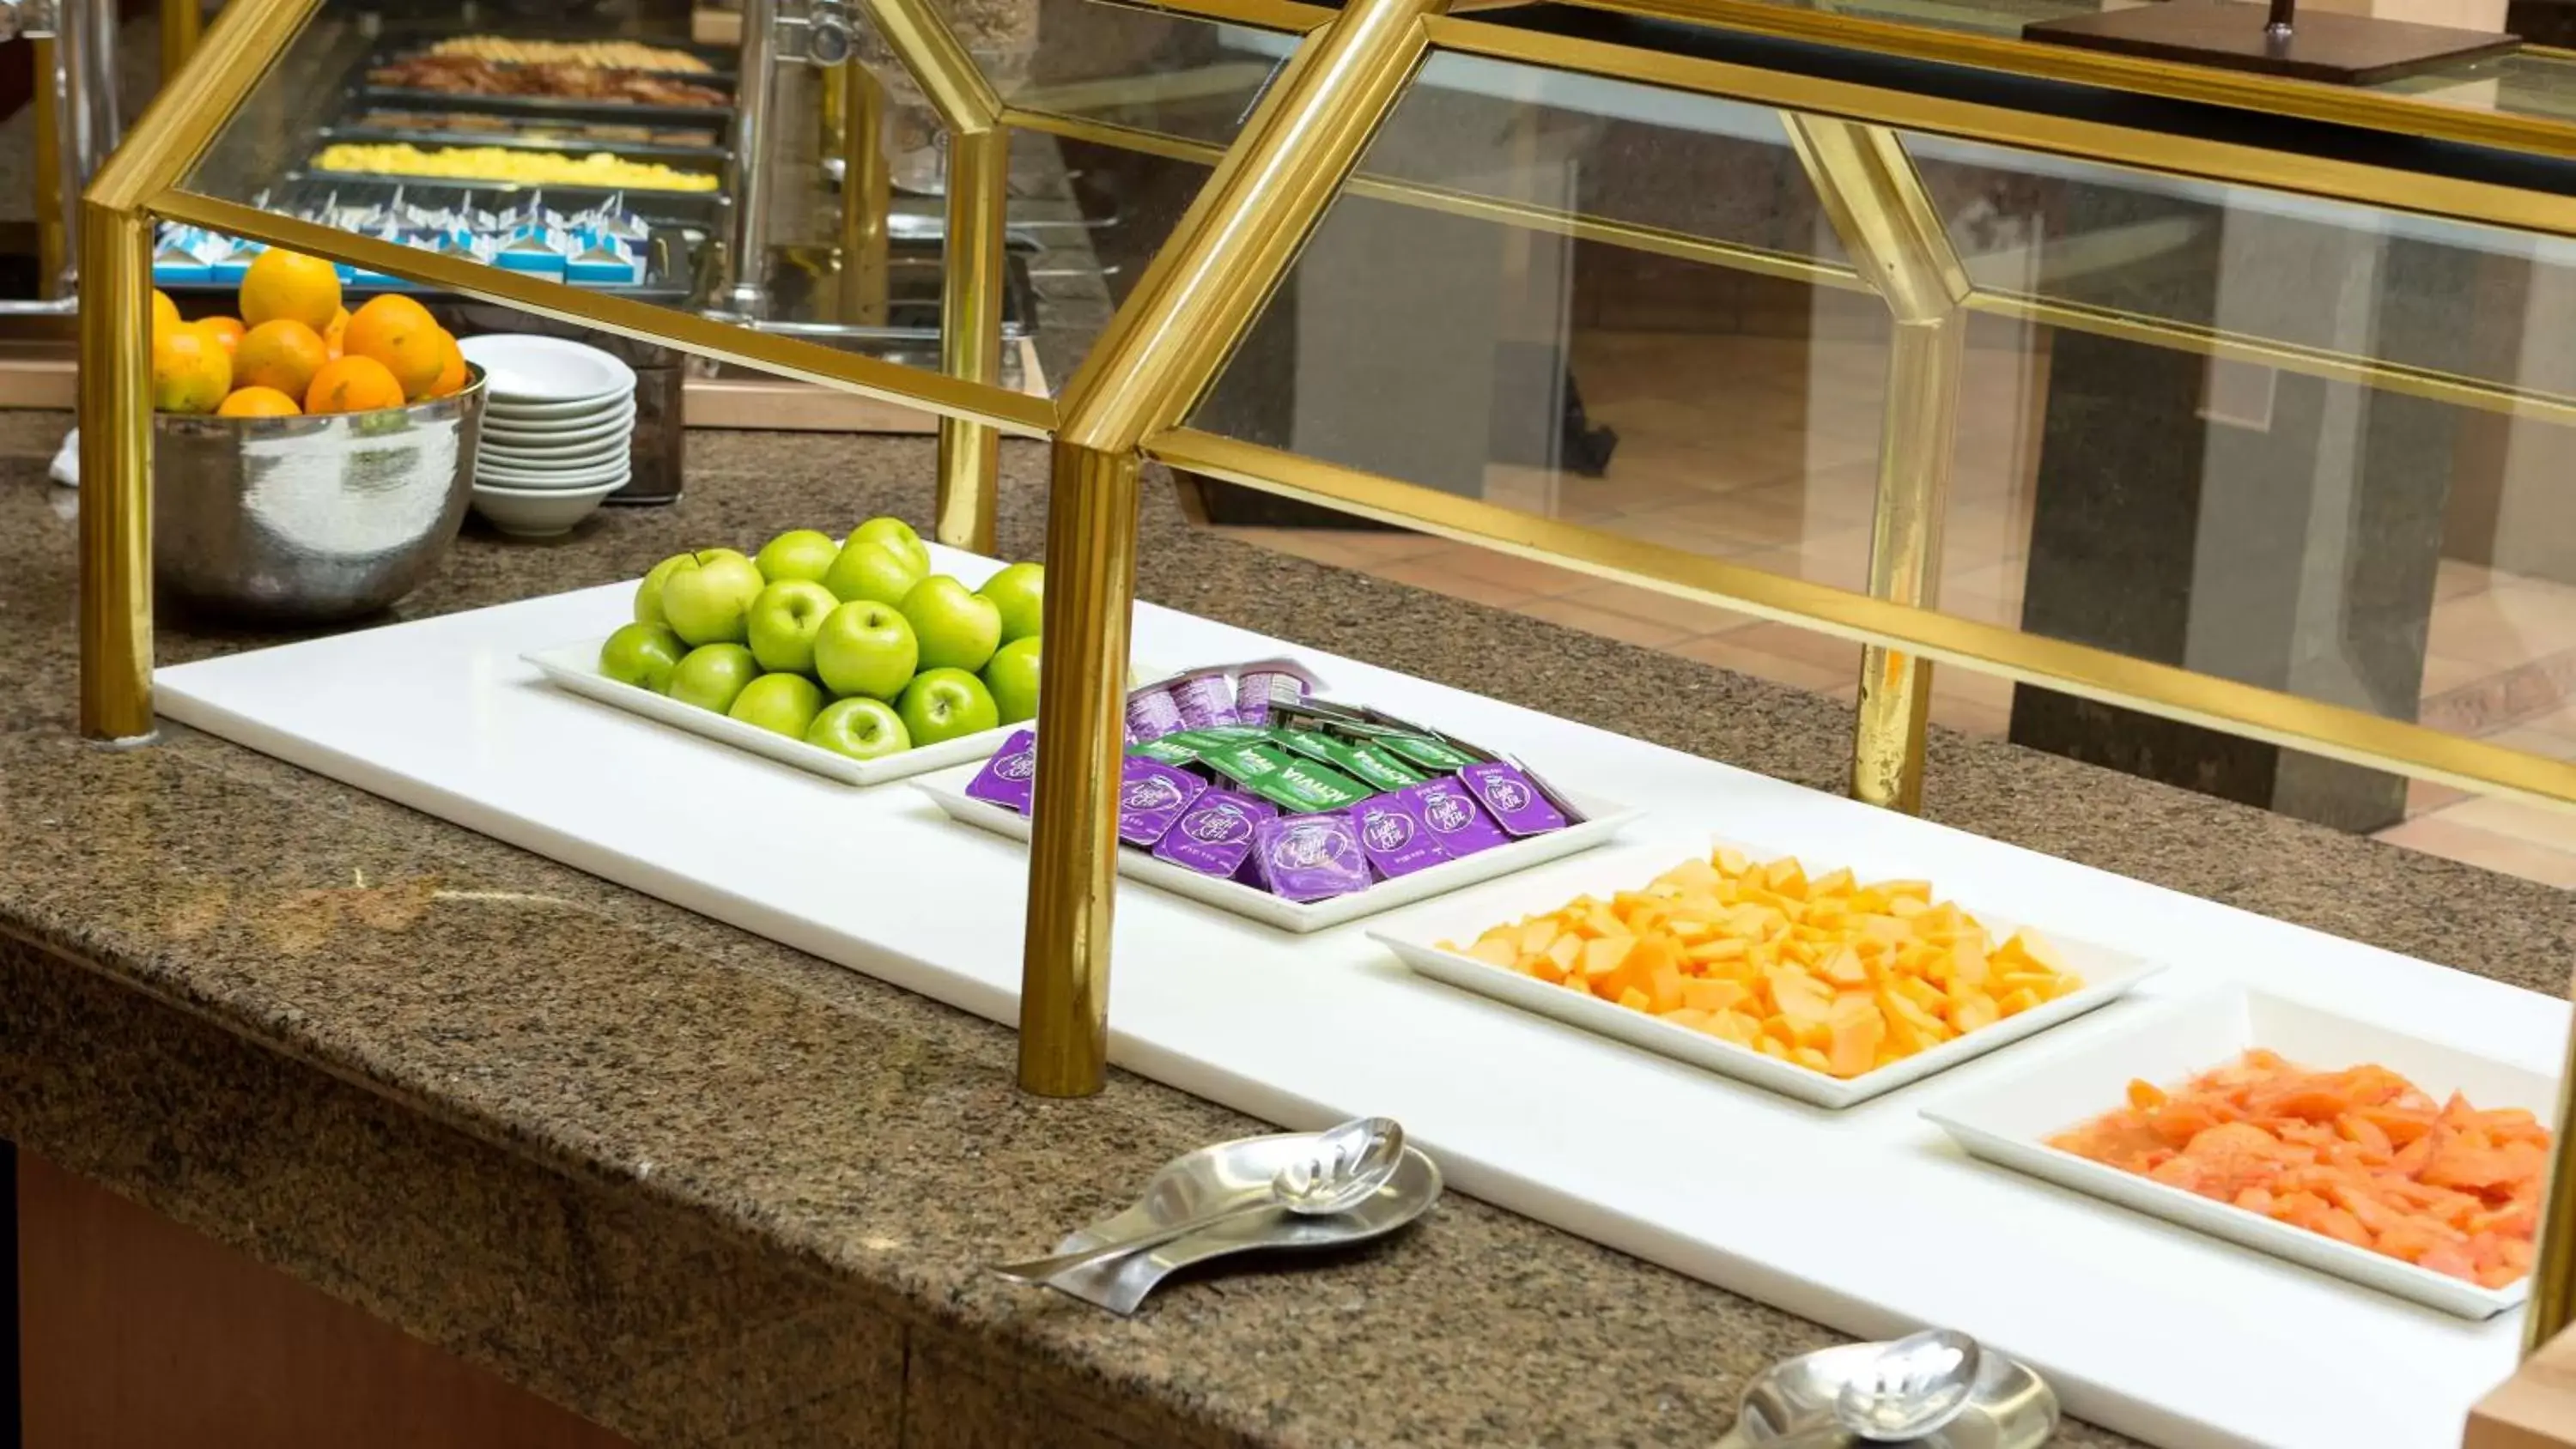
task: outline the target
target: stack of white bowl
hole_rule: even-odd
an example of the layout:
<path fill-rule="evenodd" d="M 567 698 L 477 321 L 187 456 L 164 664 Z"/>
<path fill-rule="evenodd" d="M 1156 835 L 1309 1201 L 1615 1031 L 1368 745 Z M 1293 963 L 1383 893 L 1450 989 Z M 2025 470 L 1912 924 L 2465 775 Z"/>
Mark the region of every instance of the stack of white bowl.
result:
<path fill-rule="evenodd" d="M 474 508 L 501 533 L 522 537 L 551 537 L 570 530 L 629 480 L 637 378 L 631 368 L 608 352 L 573 341 L 532 335 L 492 334 L 465 338 L 458 345 L 468 361 L 485 369 L 488 389 L 472 496 Z"/>

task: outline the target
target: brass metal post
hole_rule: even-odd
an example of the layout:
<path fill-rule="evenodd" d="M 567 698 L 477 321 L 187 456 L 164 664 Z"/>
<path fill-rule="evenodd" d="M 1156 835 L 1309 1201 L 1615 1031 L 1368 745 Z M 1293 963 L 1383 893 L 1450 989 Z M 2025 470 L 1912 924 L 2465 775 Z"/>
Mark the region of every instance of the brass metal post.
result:
<path fill-rule="evenodd" d="M 1953 446 L 1966 313 L 1955 312 L 1933 321 L 1897 321 L 1890 340 L 1867 589 L 1875 597 L 1926 608 L 1936 605 L 1943 522 Z M 1868 644 L 1862 652 L 1851 784 L 1853 798 L 1912 814 L 1921 812 L 1926 734 L 1935 664 L 1919 655 Z"/>
<path fill-rule="evenodd" d="M 203 22 L 202 0 L 162 0 L 159 8 L 161 67 L 161 78 L 165 84 L 177 76 L 197 47 Z"/>
<path fill-rule="evenodd" d="M 79 622 L 82 657 L 79 728 L 91 739 L 129 740 L 152 734 L 152 562 L 150 520 L 152 402 L 151 397 L 150 219 L 92 203 L 84 208 L 81 227 L 80 507 L 81 587 Z"/>
<path fill-rule="evenodd" d="M 150 322 L 152 203 L 187 174 L 320 0 L 235 0 L 210 30 L 185 72 L 168 85 L 89 185 L 80 214 L 80 548 L 81 732 L 90 739 L 125 740 L 148 737 L 154 728 L 151 697 L 152 625 Z"/>
<path fill-rule="evenodd" d="M 979 130 L 951 133 L 947 183 L 941 327 L 942 369 L 953 377 L 985 384 L 998 383 L 1001 370 L 1001 305 L 1005 282 L 1006 218 L 1010 131 L 996 123 Z M 999 433 L 988 424 L 944 416 L 938 424 L 937 538 L 947 545 L 989 555 L 995 546 Z"/>
<path fill-rule="evenodd" d="M 890 168 L 883 146 L 884 98 L 881 86 L 865 65 L 849 62 L 839 67 L 842 157 L 844 166 L 841 199 L 841 317 L 862 325 L 882 325 L 886 318 L 888 283 L 888 217 L 891 200 Z"/>
<path fill-rule="evenodd" d="M 1141 458 L 1133 452 L 1102 452 L 1058 442 L 1053 451 L 1053 486 L 1044 561 L 1042 680 L 1037 727 L 1042 759 L 1036 782 L 1020 1026 L 1020 1083 L 1027 1091 L 1048 1096 L 1080 1096 L 1100 1091 L 1106 1077 L 1108 987 L 1125 691 L 1141 487 Z"/>
<path fill-rule="evenodd" d="M 1063 1097 L 1097 1092 L 1105 1083 L 1118 791 L 1124 754 L 1124 693 L 1132 595 L 1141 447 L 1148 438 L 1179 423 L 1245 334 L 1419 65 L 1428 45 L 1422 22 L 1441 0 L 1357 0 L 1301 45 L 1066 388 L 1053 460 L 1035 800 L 1020 1020 L 1020 1082 L 1030 1092 Z"/>
<path fill-rule="evenodd" d="M 1970 286 L 1942 223 L 1899 139 L 1888 129 L 1783 111 L 1783 123 L 1830 221 L 1859 270 L 1886 302 L 1894 320 L 1886 373 L 1868 587 L 1874 597 L 1917 607 L 1935 606 Z M 1933 663 L 1918 655 L 1867 644 L 1863 649 L 1851 785 L 1854 799 L 1911 813 L 1919 812 Z"/>

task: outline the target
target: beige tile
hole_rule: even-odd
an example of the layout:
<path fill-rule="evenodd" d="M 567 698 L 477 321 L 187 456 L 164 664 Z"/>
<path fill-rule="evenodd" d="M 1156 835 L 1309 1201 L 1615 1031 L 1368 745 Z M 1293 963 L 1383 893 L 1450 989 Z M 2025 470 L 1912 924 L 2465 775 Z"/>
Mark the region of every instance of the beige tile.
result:
<path fill-rule="evenodd" d="M 2483 736 L 2483 742 L 2563 761 L 2576 760 L 2576 735 L 2533 725 L 2521 725 Z"/>
<path fill-rule="evenodd" d="M 1857 680 L 1861 645 L 1789 624 L 1765 620 L 1730 632 L 1728 636 L 1748 648 L 1802 661 L 1834 673 L 1846 682 Z"/>
<path fill-rule="evenodd" d="M 2446 558 L 2438 562 L 2435 595 L 2437 601 L 2456 599 L 2492 587 L 2498 579 L 2512 576 L 2499 574 L 2482 565 Z"/>
<path fill-rule="evenodd" d="M 2424 663 L 2422 694 L 2428 698 L 2473 685 L 2497 674 L 2497 666 L 2438 654 L 2428 654 Z"/>
<path fill-rule="evenodd" d="M 1595 582 L 1559 595 L 1566 601 L 1675 627 L 1690 636 L 1717 634 L 1759 622 L 1757 617 L 1649 589 L 1619 583 Z"/>
<path fill-rule="evenodd" d="M 1653 648 L 1668 646 L 1693 637 L 1689 630 L 1670 624 L 1571 602 L 1563 598 L 1530 599 L 1512 606 L 1516 613 L 1627 643 Z"/>
<path fill-rule="evenodd" d="M 1867 582 L 1868 533 L 1864 530 L 1812 538 L 1799 547 L 1766 549 L 1742 556 L 1737 562 L 1790 577 L 1853 591 L 1865 590 Z"/>
<path fill-rule="evenodd" d="M 1781 545 L 1782 540 L 1749 535 L 1730 528 L 1682 518 L 1669 513 L 1622 514 L 1595 525 L 1607 532 L 1713 558 L 1733 558 Z"/>
<path fill-rule="evenodd" d="M 1460 573 L 1443 561 L 1406 560 L 1372 567 L 1367 571 L 1378 577 L 1467 601 L 1495 607 L 1514 608 L 1534 597 L 1528 593 Z"/>
<path fill-rule="evenodd" d="M 2576 854 L 2459 823 L 2453 816 L 2457 806 L 2378 832 L 2377 839 L 2448 859 L 2565 888 L 2576 888 Z"/>
<path fill-rule="evenodd" d="M 1453 544 L 1448 551 L 1434 556 L 1407 561 L 1420 566 L 1440 567 L 1479 581 L 1527 595 L 1555 595 L 1591 582 L 1589 575 L 1515 555 L 1481 547 Z"/>
<path fill-rule="evenodd" d="M 2458 788 L 2427 780 L 2409 780 L 2405 808 L 2407 818 L 2412 819 L 2471 798 L 2469 793 Z"/>
<path fill-rule="evenodd" d="M 1934 706 L 1936 711 L 1946 699 L 2008 712 L 2015 695 L 2016 683 L 2008 678 L 1952 665 L 1937 665 L 1934 671 Z"/>
<path fill-rule="evenodd" d="M 2439 819 L 2531 845 L 2568 852 L 2576 858 L 2576 809 L 2558 809 L 2495 797 L 2472 797 L 2424 818 Z"/>
<path fill-rule="evenodd" d="M 2576 588 L 2531 582 L 2496 587 L 2435 603 L 2427 644 L 2431 653 L 2500 666 L 2516 665 L 2536 657 L 2576 648 Z"/>

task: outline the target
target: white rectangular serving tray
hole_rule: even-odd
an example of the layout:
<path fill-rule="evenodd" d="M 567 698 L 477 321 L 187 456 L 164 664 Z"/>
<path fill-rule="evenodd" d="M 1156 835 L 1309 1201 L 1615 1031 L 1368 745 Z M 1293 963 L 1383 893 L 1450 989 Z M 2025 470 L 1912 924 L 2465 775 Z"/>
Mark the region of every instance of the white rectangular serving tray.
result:
<path fill-rule="evenodd" d="M 2260 991 L 2231 988 L 2186 999 L 2072 1051 L 2039 1057 L 1971 1092 L 1942 1099 L 1922 1113 L 1975 1157 L 2460 1317 L 2481 1321 L 2518 1305 L 2527 1298 L 2528 1278 L 2499 1290 L 2482 1287 L 2048 1146 L 2044 1139 L 2124 1105 L 2127 1084 L 2137 1078 L 2166 1087 L 2230 1062 L 2249 1048 L 2266 1048 L 2297 1064 L 2331 1071 L 2372 1062 L 2398 1071 L 2439 1101 L 2458 1090 L 2480 1109 L 2520 1107 L 2553 1121 L 2558 1091 L 2554 1079 L 2462 1049 Z"/>
<path fill-rule="evenodd" d="M 600 636 L 522 653 L 521 658 L 558 686 L 589 699 L 851 786 L 876 786 L 991 756 L 1020 725 L 1007 725 L 864 762 L 606 677 L 596 661 L 605 632 Z M 942 548 L 934 550 L 933 570 L 976 588 L 1005 566 L 1000 561 Z"/>
<path fill-rule="evenodd" d="M 1122 875 L 1283 931 L 1301 934 L 1327 929 L 1581 852 L 1610 840 L 1638 811 L 1611 801 L 1563 790 L 1564 799 L 1586 818 L 1563 829 L 1527 838 L 1373 885 L 1355 893 L 1309 903 L 1294 902 L 1231 880 L 1222 880 L 1164 861 L 1143 850 L 1121 847 L 1117 855 Z M 913 782 L 952 819 L 1023 842 L 1031 837 L 1031 821 L 1017 812 L 965 794 L 981 764 Z"/>
<path fill-rule="evenodd" d="M 1447 984 L 1824 1108 L 1843 1110 L 1947 1070 L 2116 1000 L 2162 968 L 2160 963 L 2052 931 L 2043 933 L 2085 983 L 2075 992 L 1851 1079 L 1836 1078 L 1673 1023 L 1439 946 L 1442 941 L 1470 942 L 1495 925 L 1557 908 L 1581 895 L 1607 898 L 1617 890 L 1635 890 L 1694 852 L 1692 846 L 1681 843 L 1631 847 L 1513 878 L 1507 890 L 1481 891 L 1368 932 L 1412 970 Z M 2000 943 L 2020 924 L 1961 903 Z M 1707 848 L 1730 846 L 1759 861 L 1789 853 L 1712 838 Z"/>
<path fill-rule="evenodd" d="M 554 683 L 577 694 L 741 750 L 853 786 L 876 786 L 991 756 L 1024 724 L 1011 724 L 869 760 L 859 760 L 604 676 L 597 667 L 599 641 L 585 640 L 525 653 L 520 657 Z M 1138 678 L 1159 677 L 1139 672 Z"/>

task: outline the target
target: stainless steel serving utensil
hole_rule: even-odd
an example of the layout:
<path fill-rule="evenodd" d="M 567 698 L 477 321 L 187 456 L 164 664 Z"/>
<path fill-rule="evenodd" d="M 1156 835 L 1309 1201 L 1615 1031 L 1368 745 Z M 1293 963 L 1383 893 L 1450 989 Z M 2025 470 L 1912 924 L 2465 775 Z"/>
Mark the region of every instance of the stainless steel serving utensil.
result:
<path fill-rule="evenodd" d="M 1944 1419 L 1881 1438 L 1844 1413 L 1845 1392 L 1858 1384 L 1865 1404 L 1876 1402 L 1882 1388 L 1893 1387 L 1903 1396 L 1910 1366 L 1937 1371 L 1949 1358 L 1942 1346 L 1948 1335 L 1924 1335 L 1893 1343 L 1852 1343 L 1803 1354 L 1772 1366 L 1747 1385 L 1738 1419 L 1717 1449 L 1848 1449 L 1901 1439 L 1917 1449 L 2039 1449 L 2051 1439 L 2060 1419 L 2055 1394 L 2034 1371 L 2007 1355 L 1978 1347 L 1973 1362 L 1959 1366 L 1969 1390 Z"/>
<path fill-rule="evenodd" d="M 1317 1135 L 1313 1151 L 1288 1163 L 1271 1179 L 1266 1193 L 1145 1232 L 1034 1261 L 1000 1266 L 993 1271 L 1016 1280 L 1040 1285 L 1065 1272 L 1100 1261 L 1154 1248 L 1243 1216 L 1282 1209 L 1299 1216 L 1328 1216 L 1347 1212 L 1374 1197 L 1388 1185 L 1406 1158 L 1402 1128 L 1390 1118 L 1354 1119 Z"/>
<path fill-rule="evenodd" d="M 1845 1430 L 1871 1442 L 1899 1442 L 1924 1438 L 1950 1423 L 1967 1407 L 1977 1380 L 1981 1354 L 1975 1339 L 1955 1330 L 1938 1329 L 1919 1332 L 1883 1346 L 1875 1359 L 1844 1383 L 1835 1399 L 1835 1416 Z"/>

